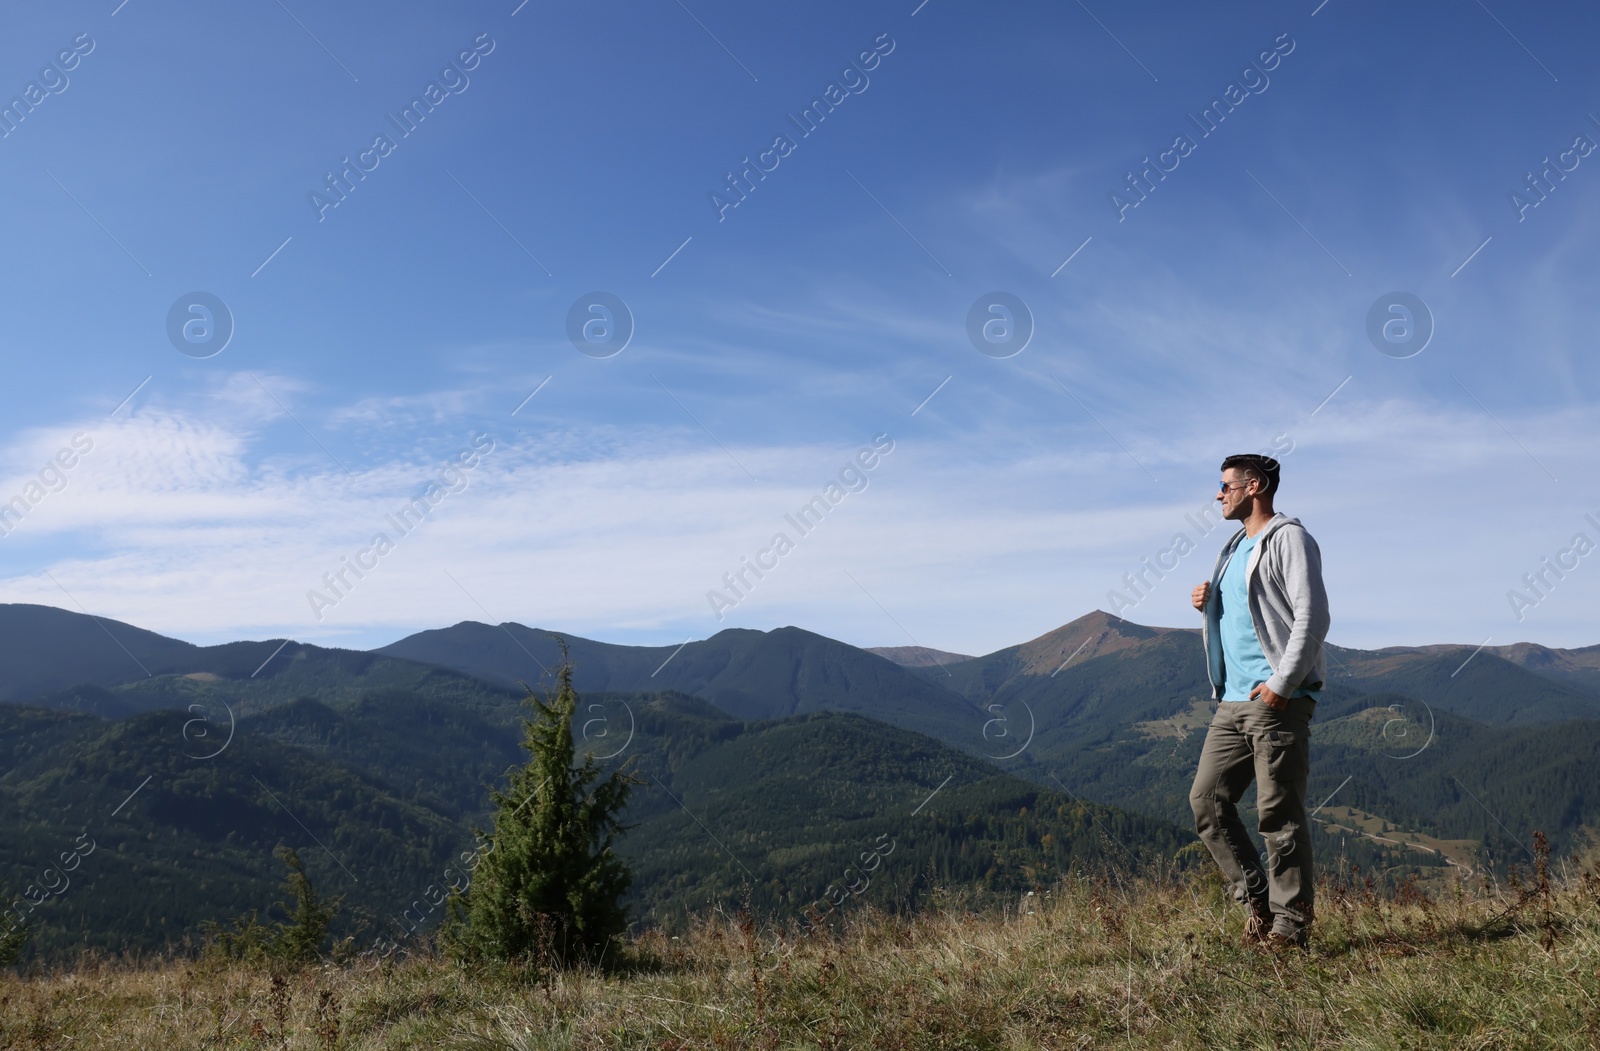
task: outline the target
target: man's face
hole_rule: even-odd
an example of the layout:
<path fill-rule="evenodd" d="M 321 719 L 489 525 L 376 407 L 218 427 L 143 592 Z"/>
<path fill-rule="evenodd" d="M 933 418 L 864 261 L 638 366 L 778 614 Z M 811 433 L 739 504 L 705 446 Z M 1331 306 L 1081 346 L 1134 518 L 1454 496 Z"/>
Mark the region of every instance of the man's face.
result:
<path fill-rule="evenodd" d="M 1218 492 L 1217 499 L 1222 506 L 1224 520 L 1243 520 L 1249 517 L 1253 506 L 1253 498 L 1260 484 L 1238 468 L 1228 468 L 1221 473 L 1221 485 L 1227 487 Z"/>

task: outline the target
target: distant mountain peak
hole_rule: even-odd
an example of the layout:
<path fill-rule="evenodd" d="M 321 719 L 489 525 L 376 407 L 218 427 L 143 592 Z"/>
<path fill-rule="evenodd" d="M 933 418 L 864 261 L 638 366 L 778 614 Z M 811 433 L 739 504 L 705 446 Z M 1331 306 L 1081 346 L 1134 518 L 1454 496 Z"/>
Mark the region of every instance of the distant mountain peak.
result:
<path fill-rule="evenodd" d="M 946 665 L 974 659 L 971 655 L 966 655 L 920 646 L 895 646 L 893 647 L 869 647 L 866 651 L 883 657 L 903 667 L 929 667 Z"/>
<path fill-rule="evenodd" d="M 1016 654 L 1025 674 L 1053 674 L 1063 666 L 1129 648 L 1147 640 L 1178 629 L 1151 627 L 1134 623 L 1100 610 L 1096 610 L 1017 647 Z"/>

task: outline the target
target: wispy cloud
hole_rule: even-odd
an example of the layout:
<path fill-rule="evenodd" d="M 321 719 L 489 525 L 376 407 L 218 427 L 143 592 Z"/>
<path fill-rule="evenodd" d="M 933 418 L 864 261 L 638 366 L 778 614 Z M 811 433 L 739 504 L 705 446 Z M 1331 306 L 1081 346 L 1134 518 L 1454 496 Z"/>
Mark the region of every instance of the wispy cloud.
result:
<path fill-rule="evenodd" d="M 689 430 L 570 428 L 530 441 L 503 434 L 468 482 L 319 623 L 305 593 L 380 532 L 394 532 L 384 517 L 421 492 L 443 459 L 410 452 L 367 465 L 353 480 L 325 460 L 269 454 L 265 432 L 247 421 L 146 409 L 98 432 L 96 448 L 60 495 L 3 542 L 12 556 L 5 600 L 56 602 L 46 569 L 96 612 L 199 641 L 289 633 L 304 640 L 375 646 L 410 631 L 479 616 L 445 574 L 453 575 L 498 616 L 623 641 L 679 641 L 733 625 L 768 628 L 789 622 L 865 645 L 894 639 L 896 630 L 841 571 L 854 575 L 925 644 L 978 653 L 1032 637 L 1095 607 L 1208 500 L 1219 455 L 1260 442 L 1253 420 L 1190 420 L 1139 446 L 1172 484 L 1152 488 L 1116 448 L 1090 442 L 1026 449 L 1006 427 L 897 434 L 896 452 L 723 623 L 712 617 L 704 593 L 785 525 L 783 518 L 818 491 L 855 448 L 850 440 L 738 449 L 764 466 L 756 487 Z M 1503 589 L 1569 534 L 1584 493 L 1596 491 L 1586 455 L 1600 429 L 1588 413 L 1505 418 L 1522 439 L 1562 466 L 1563 485 L 1528 476 L 1522 454 L 1477 408 L 1367 399 L 1353 386 L 1314 419 L 1292 425 L 1281 508 L 1304 519 L 1324 545 L 1339 642 L 1358 645 L 1460 641 L 1505 626 Z M 1205 575 L 1225 532 L 1213 533 L 1131 615 L 1133 620 L 1188 625 L 1187 588 Z M 1529 638 L 1571 645 L 1594 641 L 1555 602 L 1522 627 Z M 1485 479 L 1521 479 L 1514 512 L 1486 500 Z M 1600 585 L 1576 578 L 1558 599 L 1587 602 Z M 46 443 L 19 442 L 8 457 L 34 457 Z"/>

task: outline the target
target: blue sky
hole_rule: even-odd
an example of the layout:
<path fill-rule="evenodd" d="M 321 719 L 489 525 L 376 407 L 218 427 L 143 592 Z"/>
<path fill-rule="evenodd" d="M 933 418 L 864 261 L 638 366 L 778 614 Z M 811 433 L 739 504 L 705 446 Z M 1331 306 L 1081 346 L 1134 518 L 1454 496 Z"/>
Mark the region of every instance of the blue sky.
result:
<path fill-rule="evenodd" d="M 1208 573 L 1219 531 L 1137 593 L 1123 584 L 1210 500 L 1224 454 L 1277 448 L 1285 469 L 1279 508 L 1305 521 L 1324 551 L 1336 643 L 1364 646 L 1453 642 L 1591 644 L 1600 559 L 1573 551 L 1575 533 L 1600 543 L 1594 338 L 1600 162 L 1573 142 L 1600 142 L 1595 14 L 1577 5 L 1236 4 L 1224 12 L 1175 3 L 734 5 L 720 0 L 349 5 L 104 2 L 15 13 L 0 44 L 0 100 L 42 85 L 0 146 L 6 220 L 0 498 L 29 502 L 0 545 L 0 599 L 83 609 L 200 642 L 258 636 L 366 647 L 462 619 L 513 620 L 614 641 L 665 644 L 731 627 L 801 626 L 861 645 L 921 644 L 976 654 L 1033 637 L 1123 595 L 1133 621 L 1189 626 L 1188 589 Z M 581 353 L 567 337 L 568 313 L 593 291 L 620 298 L 634 321 L 626 349 L 607 358 Z M 981 353 L 968 337 L 968 312 L 995 291 L 1021 299 L 1032 319 L 1032 340 L 1010 357 Z M 1368 311 L 1396 291 L 1426 303 L 1434 331 L 1420 354 L 1381 354 L 1368 336 Z M 220 298 L 235 326 L 225 350 L 205 358 L 178 351 L 166 321 L 196 291 Z M 895 443 L 807 536 L 784 524 L 878 435 Z M 479 453 L 405 537 L 384 517 L 417 496 L 481 435 Z M 307 198 L 383 133 L 392 145 L 333 208 Z M 1118 216 L 1129 174 L 1188 134 L 1187 154 Z M 720 215 L 713 194 L 762 151 L 775 166 Z M 1568 168 L 1534 206 L 1511 200 L 1548 157 Z M 382 533 L 393 545 L 335 592 L 324 582 Z M 443 100 L 406 136 L 390 120 L 432 83 Z M 846 96 L 807 136 L 790 120 L 833 84 Z M 1204 137 L 1192 121 L 1233 83 L 1239 104 Z M 777 565 L 732 594 L 722 578 L 757 556 Z M 1569 570 L 1530 593 L 1522 578 L 1565 550 Z M 44 466 L 82 432 L 93 448 L 58 475 Z M 785 530 L 794 550 L 760 557 Z"/>

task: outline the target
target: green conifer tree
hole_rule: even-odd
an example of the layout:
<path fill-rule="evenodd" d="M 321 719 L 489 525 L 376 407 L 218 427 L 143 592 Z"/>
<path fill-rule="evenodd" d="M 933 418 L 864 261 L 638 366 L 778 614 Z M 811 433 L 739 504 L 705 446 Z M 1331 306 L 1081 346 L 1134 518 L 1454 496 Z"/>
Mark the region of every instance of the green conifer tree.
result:
<path fill-rule="evenodd" d="M 269 961 L 294 964 L 315 962 L 322 958 L 324 945 L 333 922 L 344 900 L 343 895 L 326 900 L 317 893 L 306 873 L 298 852 L 286 845 L 280 845 L 274 852 L 287 868 L 283 886 L 294 902 L 293 907 L 281 900 L 272 907 L 287 916 L 286 920 L 270 924 L 262 923 L 259 910 L 251 910 L 225 925 L 208 919 L 201 924 L 207 956 L 254 965 Z M 352 940 L 346 938 L 335 950 Z"/>
<path fill-rule="evenodd" d="M 290 915 L 289 921 L 278 925 L 272 938 L 271 954 L 282 960 L 295 963 L 314 962 L 321 958 L 324 942 L 344 897 L 324 899 L 318 895 L 306 874 L 302 860 L 292 847 L 281 845 L 276 852 L 289 870 L 285 878 L 285 887 L 294 899 L 293 909 L 281 901 L 278 906 Z"/>
<path fill-rule="evenodd" d="M 534 719 L 524 719 L 524 747 L 530 754 L 529 763 L 511 773 L 507 791 L 490 793 L 496 807 L 492 840 L 465 890 L 451 895 L 451 920 L 443 940 L 459 955 L 509 961 L 566 963 L 603 961 L 609 943 L 627 929 L 627 915 L 619 900 L 631 883 L 632 875 L 611 846 L 623 828 L 618 819 L 633 784 L 644 784 L 620 768 L 604 778 L 593 754 L 577 764 L 572 728 L 578 698 L 571 682 L 572 670 L 564 641 L 555 694 L 542 700 L 524 684 Z"/>
<path fill-rule="evenodd" d="M 0 965 L 10 964 L 18 958 L 30 935 L 28 928 L 24 925 L 17 925 L 14 918 L 8 914 L 0 918 Z M 0 884 L 0 899 L 9 899 L 9 894 L 4 887 Z"/>

